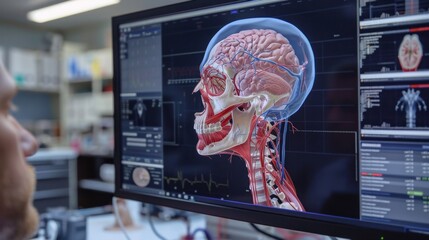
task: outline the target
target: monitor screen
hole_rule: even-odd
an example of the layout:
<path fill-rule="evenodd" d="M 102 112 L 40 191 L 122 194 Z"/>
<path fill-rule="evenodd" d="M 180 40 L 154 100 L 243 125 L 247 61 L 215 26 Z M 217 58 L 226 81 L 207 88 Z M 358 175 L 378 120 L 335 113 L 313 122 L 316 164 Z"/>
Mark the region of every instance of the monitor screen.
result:
<path fill-rule="evenodd" d="M 112 18 L 114 61 L 116 195 L 133 199 L 243 220 L 301 230 L 346 236 L 358 236 L 364 228 L 382 236 L 389 233 L 420 234 L 429 232 L 429 4 L 427 0 L 372 0 L 368 1 L 336 0 L 324 1 L 305 0 L 220 2 L 192 1 Z"/>

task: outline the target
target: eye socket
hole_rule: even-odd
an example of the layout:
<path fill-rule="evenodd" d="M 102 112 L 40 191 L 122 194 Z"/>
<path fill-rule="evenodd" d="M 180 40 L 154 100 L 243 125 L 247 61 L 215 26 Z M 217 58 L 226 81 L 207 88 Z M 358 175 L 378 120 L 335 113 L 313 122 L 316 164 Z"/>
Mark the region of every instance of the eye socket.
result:
<path fill-rule="evenodd" d="M 226 76 L 222 73 L 215 69 L 208 67 L 205 71 L 203 77 L 204 75 L 204 84 L 206 88 L 208 94 L 214 96 L 218 96 L 222 94 L 225 90 L 226 82 Z"/>

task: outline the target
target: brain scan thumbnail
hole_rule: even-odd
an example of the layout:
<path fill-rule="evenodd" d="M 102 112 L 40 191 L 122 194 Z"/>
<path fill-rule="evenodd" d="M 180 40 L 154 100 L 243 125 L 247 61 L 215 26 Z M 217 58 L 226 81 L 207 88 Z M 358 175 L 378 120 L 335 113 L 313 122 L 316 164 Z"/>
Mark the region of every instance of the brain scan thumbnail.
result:
<path fill-rule="evenodd" d="M 298 197 L 291 178 L 284 167 L 284 145 L 287 127 L 280 128 L 281 124 L 287 125 L 289 116 L 298 111 L 312 88 L 315 74 L 314 57 L 310 43 L 302 32 L 295 26 L 287 22 L 272 18 L 252 18 L 233 22 L 225 26 L 216 33 L 209 43 L 200 67 L 201 79 L 194 89 L 194 93 L 200 92 L 205 110 L 195 114 L 194 128 L 198 136 L 197 151 L 200 155 L 207 156 L 218 154 L 228 154 L 238 156 L 245 161 L 248 172 L 249 184 L 254 204 L 277 207 L 301 211 L 305 210 Z"/>
<path fill-rule="evenodd" d="M 409 34 L 405 35 L 401 43 L 399 48 L 398 57 L 401 67 L 403 71 L 416 71 L 421 61 L 423 54 L 422 45 L 417 34 Z"/>

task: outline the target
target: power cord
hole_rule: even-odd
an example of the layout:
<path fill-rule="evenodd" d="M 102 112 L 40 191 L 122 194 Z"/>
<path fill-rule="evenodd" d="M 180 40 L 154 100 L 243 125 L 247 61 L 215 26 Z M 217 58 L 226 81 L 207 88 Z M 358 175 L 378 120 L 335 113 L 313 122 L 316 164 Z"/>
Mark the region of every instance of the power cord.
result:
<path fill-rule="evenodd" d="M 207 240 L 212 240 L 212 238 L 210 234 L 206 229 L 202 228 L 198 228 L 197 230 L 196 228 L 192 234 L 193 238 L 197 239 L 196 238 L 196 234 L 201 231 L 202 232 L 204 233 L 204 237 L 205 236 Z"/>
<path fill-rule="evenodd" d="M 261 229 L 256 225 L 254 223 L 250 223 L 250 224 L 256 231 L 273 239 L 280 240 L 285 240 L 282 238 L 267 232 Z"/>
<path fill-rule="evenodd" d="M 113 212 L 122 232 L 123 232 L 127 240 L 131 240 L 131 239 L 128 234 L 123 224 L 121 217 L 119 215 L 119 211 L 117 201 L 118 200 L 117 197 L 114 196 L 112 199 L 112 203 L 114 210 Z"/>
<path fill-rule="evenodd" d="M 197 239 L 196 236 L 197 233 L 202 232 L 204 235 L 206 240 L 212 240 L 212 238 L 209 232 L 204 228 L 199 228 L 195 229 L 191 234 L 191 224 L 189 218 L 186 214 L 183 215 L 178 218 L 181 219 L 185 222 L 186 226 L 186 235 L 181 238 L 181 240 L 192 240 Z"/>
<path fill-rule="evenodd" d="M 115 216 L 116 219 L 119 225 L 127 240 L 131 240 L 123 224 L 122 220 L 119 215 L 117 200 L 118 200 L 116 196 L 112 198 L 112 203 Z M 147 208 L 147 213 L 148 221 L 152 231 L 160 240 L 168 240 L 160 234 L 155 227 L 153 221 L 152 217 L 151 210 L 152 205 L 148 205 Z M 201 228 L 196 229 L 191 235 L 189 234 L 190 230 L 190 227 L 188 219 L 185 216 L 184 219 L 187 224 L 187 235 L 191 237 L 191 239 L 195 238 L 195 235 L 199 232 L 203 232 L 207 240 L 212 240 L 212 237 L 211 237 L 209 232 L 205 229 Z"/>
<path fill-rule="evenodd" d="M 162 240 L 166 240 L 166 238 L 161 235 L 156 229 L 153 223 L 153 221 L 151 213 L 151 205 L 148 205 L 147 208 L 147 215 L 149 223 L 150 226 L 153 232 L 158 238 Z"/>

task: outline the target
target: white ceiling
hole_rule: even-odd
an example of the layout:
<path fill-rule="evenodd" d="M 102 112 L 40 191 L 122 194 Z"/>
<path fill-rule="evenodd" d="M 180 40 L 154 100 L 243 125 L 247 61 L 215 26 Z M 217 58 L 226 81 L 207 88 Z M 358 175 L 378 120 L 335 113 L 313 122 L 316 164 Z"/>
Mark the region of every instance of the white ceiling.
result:
<path fill-rule="evenodd" d="M 81 26 L 97 22 L 110 21 L 111 17 L 121 15 L 127 13 L 143 10 L 176 3 L 186 1 L 184 0 L 123 0 L 118 4 L 106 7 L 88 12 L 41 24 L 37 24 L 29 21 L 26 17 L 27 12 L 38 8 L 50 5 L 54 3 L 62 2 L 65 0 L 0 0 L 0 22 L 4 21 L 28 25 L 31 26 L 37 26 L 48 29 L 55 30 L 64 30 Z"/>

